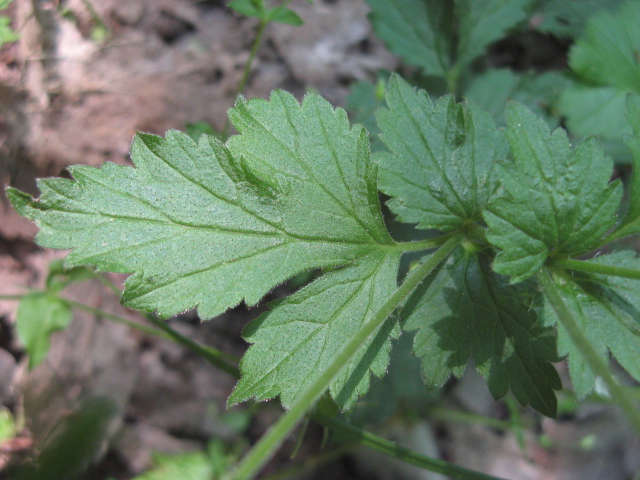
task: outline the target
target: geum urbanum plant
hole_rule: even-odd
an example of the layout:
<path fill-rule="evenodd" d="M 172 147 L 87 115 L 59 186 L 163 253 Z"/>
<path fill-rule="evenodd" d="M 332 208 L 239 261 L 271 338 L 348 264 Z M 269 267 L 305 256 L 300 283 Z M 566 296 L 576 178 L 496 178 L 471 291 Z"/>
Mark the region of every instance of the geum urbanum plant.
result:
<path fill-rule="evenodd" d="M 341 409 L 347 409 L 369 388 L 370 374 L 384 375 L 392 342 L 404 330 L 416 330 L 414 353 L 421 359 L 425 386 L 434 388 L 462 372 L 471 358 L 496 399 L 511 390 L 518 400 L 553 418 L 557 411 L 554 391 L 562 387 L 552 363 L 567 355 L 575 391 L 582 396 L 592 391 L 598 377 L 640 432 L 640 413 L 626 389 L 618 384 L 607 367 L 609 351 L 634 379 L 640 380 L 640 264 L 633 252 L 623 251 L 585 260 L 574 259 L 640 230 L 640 168 L 632 176 L 626 213 L 620 213 L 623 188 L 618 180 L 610 182 L 613 164 L 593 137 L 572 149 L 563 129 L 552 131 L 522 105 L 511 101 L 506 110 L 507 128 L 498 129 L 489 115 L 470 102 L 457 103 L 451 95 L 434 102 L 394 74 L 386 90 L 386 106 L 376 113 L 386 151 L 370 157 L 367 132 L 313 92 L 301 104 L 284 91 L 274 91 L 269 99 L 239 100 L 229 116 L 238 133 L 224 144 L 205 134 L 197 144 L 181 132 L 169 131 L 165 138 L 141 133 L 134 138 L 131 155 L 135 167 L 106 164 L 99 168 L 80 166 L 69 168 L 74 179 L 42 179 L 39 200 L 10 187 L 7 192 L 16 210 L 40 226 L 37 242 L 44 247 L 72 250 L 64 261 L 67 267 L 86 265 L 105 271 L 130 273 L 121 299 L 125 305 L 168 317 L 196 306 L 201 317 L 208 320 L 243 301 L 252 306 L 275 286 L 302 271 L 324 268 L 322 276 L 282 301 L 247 327 L 243 335 L 251 344 L 241 363 L 242 376 L 228 403 L 279 396 L 287 411 L 237 467 L 236 478 L 250 478 L 325 390 Z M 392 240 L 380 212 L 378 189 L 390 197 L 388 205 L 399 221 L 441 232 L 432 239 L 403 243 Z M 627 140 L 637 166 L 640 161 L 640 96 L 628 98 L 628 117 L 635 135 Z M 425 250 L 424 260 L 398 284 L 399 261 L 404 253 Z"/>

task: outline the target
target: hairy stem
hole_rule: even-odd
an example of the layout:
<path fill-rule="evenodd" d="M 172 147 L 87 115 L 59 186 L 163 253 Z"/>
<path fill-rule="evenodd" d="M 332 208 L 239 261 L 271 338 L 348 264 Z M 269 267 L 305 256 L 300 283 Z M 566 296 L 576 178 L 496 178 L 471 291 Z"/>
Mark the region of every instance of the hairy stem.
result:
<path fill-rule="evenodd" d="M 284 440 L 308 411 L 312 408 L 316 401 L 328 388 L 335 377 L 349 361 L 367 339 L 388 317 L 398 306 L 424 279 L 429 273 L 448 257 L 448 256 L 460 243 L 462 237 L 458 235 L 451 238 L 443 245 L 419 267 L 414 270 L 400 287 L 396 291 L 361 327 L 336 355 L 327 368 L 319 374 L 313 382 L 300 396 L 288 412 L 284 413 L 281 417 L 249 452 L 240 463 L 231 478 L 238 480 L 246 480 L 254 477 L 262 467 L 281 445 Z"/>
<path fill-rule="evenodd" d="M 256 36 L 252 45 L 250 53 L 244 67 L 243 75 L 234 95 L 234 99 L 235 99 L 244 92 L 251 70 L 253 62 L 261 43 L 265 28 L 269 22 L 267 20 L 261 19 Z M 228 138 L 230 125 L 229 115 L 226 119 L 222 134 L 222 139 L 224 142 Z"/>
<path fill-rule="evenodd" d="M 549 262 L 549 266 L 563 268 L 576 271 L 628 278 L 640 280 L 640 270 L 596 263 L 573 259 L 554 259 Z"/>
<path fill-rule="evenodd" d="M 562 298 L 547 270 L 543 268 L 538 275 L 544 294 L 549 301 L 560 322 L 567 332 L 571 340 L 593 372 L 603 380 L 614 400 L 625 413 L 638 433 L 640 433 L 640 410 L 626 390 L 617 383 L 610 371 L 607 364 L 593 347 L 583 332 Z"/>
<path fill-rule="evenodd" d="M 405 462 L 438 473 L 442 474 L 454 479 L 471 480 L 500 480 L 499 478 L 457 466 L 445 461 L 428 457 L 398 445 L 395 443 L 353 426 L 335 417 L 324 414 L 320 412 L 316 412 L 311 416 L 315 421 L 355 439 L 360 444 L 373 448 L 378 451 Z"/>

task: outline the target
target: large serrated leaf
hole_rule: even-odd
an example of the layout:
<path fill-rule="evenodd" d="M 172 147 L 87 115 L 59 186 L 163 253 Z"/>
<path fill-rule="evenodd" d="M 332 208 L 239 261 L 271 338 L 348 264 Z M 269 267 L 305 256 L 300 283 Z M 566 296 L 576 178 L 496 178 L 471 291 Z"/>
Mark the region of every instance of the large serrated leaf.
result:
<path fill-rule="evenodd" d="M 154 311 L 166 317 L 196 306 L 202 318 L 211 318 L 243 300 L 252 305 L 276 285 L 302 271 L 314 268 L 349 264 L 372 252 L 394 248 L 379 211 L 375 165 L 370 162 L 366 132 L 360 127 L 350 127 L 344 110 L 335 110 L 319 95 L 309 94 L 301 105 L 288 93 L 274 92 L 270 100 L 239 101 L 230 115 L 240 134 L 230 139 L 228 148 L 212 137 L 203 136 L 197 145 L 186 135 L 170 130 L 165 138 L 139 133 L 133 141 L 132 156 L 135 168 L 106 163 L 100 168 L 81 166 L 70 169 L 75 180 L 47 179 L 38 182 L 43 195 L 37 201 L 12 188 L 7 192 L 17 210 L 40 225 L 37 241 L 48 248 L 73 249 L 66 260 L 66 266 L 90 265 L 102 270 L 134 274 L 127 280 L 123 300 L 130 307 Z"/>
<path fill-rule="evenodd" d="M 572 151 L 565 132 L 559 128 L 551 134 L 546 124 L 521 105 L 512 101 L 507 108 L 507 135 L 512 148 L 513 162 L 501 164 L 498 170 L 504 189 L 492 202 L 483 214 L 489 227 L 487 239 L 501 249 L 494 263 L 495 272 L 511 276 L 511 282 L 521 281 L 535 274 L 550 255 L 572 256 L 582 254 L 600 246 L 607 231 L 615 224 L 623 189 L 619 181 L 609 183 L 613 167 L 612 160 L 605 155 L 596 139 L 588 139 L 580 144 Z"/>
<path fill-rule="evenodd" d="M 231 405 L 250 398 L 265 400 L 279 395 L 284 406 L 289 407 L 314 379 L 317 373 L 323 371 L 341 348 L 360 327 L 364 320 L 373 314 L 396 289 L 399 254 L 373 254 L 360 260 L 358 264 L 328 273 L 293 295 L 278 303 L 274 311 L 265 314 L 248 326 L 244 333 L 245 339 L 253 344 L 244 356 L 241 364 L 242 378 L 229 399 Z M 357 398 L 368 390 L 370 372 L 381 377 L 388 366 L 391 338 L 396 337 L 399 332 L 393 319 L 388 319 L 347 365 L 331 385 L 330 391 L 337 404 L 343 409 L 349 408 Z"/>
<path fill-rule="evenodd" d="M 392 198 L 388 205 L 401 221 L 418 224 L 418 228 L 425 229 L 435 228 L 445 231 L 457 230 L 468 221 L 479 218 L 481 209 L 497 188 L 497 181 L 493 170 L 496 159 L 506 158 L 508 147 L 501 132 L 496 128 L 490 116 L 471 103 L 458 105 L 451 96 L 444 97 L 433 105 L 425 91 L 415 90 L 397 75 L 390 80 L 386 98 L 388 108 L 379 110 L 376 117 L 381 130 L 381 138 L 391 152 L 377 153 L 374 158 L 380 163 L 380 189 Z"/>
<path fill-rule="evenodd" d="M 573 272 L 573 274 L 554 275 L 553 279 L 558 290 L 568 308 L 572 312 L 582 331 L 596 351 L 605 359 L 610 351 L 621 366 L 625 368 L 636 380 L 640 381 L 640 363 L 637 356 L 640 351 L 640 284 L 639 280 L 600 275 L 590 275 Z M 559 354 L 568 356 L 569 368 L 574 389 L 578 396 L 583 397 L 595 388 L 596 376 L 577 349 L 549 304 L 545 304 L 544 310 L 545 322 L 550 325 L 558 324 L 558 344 Z M 627 251 L 597 257 L 589 261 L 594 263 L 640 270 L 640 261 L 633 252 Z"/>
<path fill-rule="evenodd" d="M 492 272 L 489 258 L 482 255 L 469 254 L 460 248 L 435 275 L 416 290 L 402 312 L 405 330 L 417 330 L 413 352 L 421 359 L 424 379 L 428 388 L 438 388 L 452 375 L 460 377 L 471 357 L 484 378 L 493 396 L 500 399 L 510 389 L 522 404 L 528 404 L 548 416 L 556 416 L 556 398 L 553 390 L 561 388 L 559 377 L 550 362 L 557 361 L 553 331 L 537 323 L 528 288 L 507 285 L 506 279 Z"/>

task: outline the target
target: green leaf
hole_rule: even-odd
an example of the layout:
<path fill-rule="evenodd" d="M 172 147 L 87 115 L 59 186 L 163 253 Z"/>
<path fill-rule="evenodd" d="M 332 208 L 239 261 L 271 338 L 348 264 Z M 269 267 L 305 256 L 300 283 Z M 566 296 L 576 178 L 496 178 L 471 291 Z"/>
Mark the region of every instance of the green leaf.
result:
<path fill-rule="evenodd" d="M 202 135 L 209 135 L 215 137 L 219 135 L 215 130 L 213 126 L 209 123 L 204 121 L 199 121 L 192 123 L 187 123 L 185 126 L 187 135 L 193 139 L 197 143 Z"/>
<path fill-rule="evenodd" d="M 266 10 L 264 5 L 263 0 L 233 0 L 226 6 L 229 8 L 241 14 L 249 17 L 253 17 L 263 19 L 266 15 Z"/>
<path fill-rule="evenodd" d="M 278 7 L 268 11 L 267 16 L 268 21 L 287 24 L 295 26 L 300 26 L 304 24 L 304 22 L 296 13 L 289 9 L 282 7 Z"/>
<path fill-rule="evenodd" d="M 457 104 L 451 96 L 442 97 L 434 106 L 425 91 L 417 91 L 395 74 L 389 84 L 386 97 L 388 108 L 379 110 L 376 116 L 381 130 L 381 138 L 391 152 L 376 153 L 375 159 L 380 163 L 380 189 L 393 198 L 388 204 L 401 222 L 416 223 L 420 229 L 436 228 L 445 231 L 458 230 L 468 221 L 480 218 L 480 211 L 497 188 L 494 167 L 496 159 L 505 158 L 507 153 L 507 145 L 502 134 L 495 126 L 490 116 L 471 103 Z"/>
<path fill-rule="evenodd" d="M 154 462 L 156 466 L 150 470 L 134 478 L 133 480 L 173 480 L 177 479 L 184 480 L 209 480 L 213 478 L 213 470 L 209 459 L 203 452 L 190 452 L 180 454 L 168 455 L 158 454 L 154 455 Z"/>
<path fill-rule="evenodd" d="M 624 139 L 626 144 L 631 151 L 633 160 L 633 165 L 632 174 L 629 186 L 629 206 L 623 221 L 617 229 L 611 236 L 613 238 L 618 238 L 640 232 L 640 95 L 634 94 L 629 94 L 627 98 L 627 117 L 634 134 Z"/>
<path fill-rule="evenodd" d="M 0 48 L 6 43 L 17 41 L 20 37 L 11 27 L 11 18 L 4 16 L 0 16 Z"/>
<path fill-rule="evenodd" d="M 567 117 L 567 126 L 571 132 L 581 136 L 598 135 L 619 140 L 629 129 L 624 117 L 626 93 L 631 92 L 640 93 L 640 28 L 640 1 L 626 1 L 615 14 L 604 10 L 590 19 L 581 38 L 575 43 L 570 52 L 569 64 L 582 83 L 568 89 L 562 95 L 558 104 L 561 113 Z"/>
<path fill-rule="evenodd" d="M 526 13 L 524 8 L 530 0 L 460 0 L 455 2 L 455 15 L 459 19 L 458 38 L 456 49 L 456 57 L 458 65 L 467 66 L 476 58 L 483 54 L 488 46 L 495 41 L 500 39 L 508 31 L 526 18 Z"/>
<path fill-rule="evenodd" d="M 562 38 L 576 38 L 582 31 L 589 18 L 601 10 L 613 10 L 621 4 L 621 0 L 544 0 L 538 3 L 537 8 L 533 14 L 530 22 L 536 29 L 553 35 Z"/>
<path fill-rule="evenodd" d="M 551 134 L 546 124 L 521 105 L 511 101 L 507 109 L 507 136 L 511 145 L 513 161 L 501 164 L 498 170 L 504 189 L 491 203 L 483 215 L 488 226 L 487 239 L 501 249 L 494 263 L 495 272 L 511 276 L 511 282 L 521 281 L 535 274 L 550 255 L 575 256 L 589 251 L 601 245 L 605 234 L 615 223 L 622 195 L 622 187 L 619 181 L 609 183 L 613 166 L 612 160 L 604 154 L 598 141 L 592 138 L 585 140 L 572 151 L 565 132 L 559 128 Z"/>
<path fill-rule="evenodd" d="M 377 253 L 360 260 L 358 264 L 328 273 L 278 304 L 274 310 L 263 315 L 245 329 L 244 336 L 252 345 L 243 358 L 241 365 L 242 377 L 229 399 L 231 405 L 248 399 L 265 400 L 279 395 L 284 406 L 288 408 L 316 377 L 317 372 L 323 371 L 341 348 L 358 330 L 363 322 L 377 310 L 396 289 L 399 254 Z M 392 318 L 386 321 L 345 367 L 331 385 L 330 393 L 342 410 L 349 408 L 357 398 L 369 389 L 369 372 L 382 377 L 388 366 L 391 337 L 398 337 L 399 330 Z"/>
<path fill-rule="evenodd" d="M 465 96 L 476 103 L 483 110 L 491 113 L 496 123 L 501 126 L 506 124 L 505 110 L 508 100 L 515 100 L 525 105 L 538 116 L 544 119 L 551 128 L 559 126 L 559 120 L 552 110 L 561 92 L 570 84 L 570 80 L 565 76 L 556 72 L 551 72 L 540 74 L 527 73 L 519 74 L 507 69 L 491 69 L 486 72 L 472 79 L 465 90 Z"/>
<path fill-rule="evenodd" d="M 16 320 L 17 333 L 20 340 L 24 345 L 29 356 L 29 369 L 34 368 L 44 360 L 49 350 L 50 345 L 49 338 L 53 332 L 66 328 L 72 320 L 72 310 L 65 302 L 55 295 L 45 292 L 38 292 L 34 291 L 24 296 L 19 303 Z"/>
<path fill-rule="evenodd" d="M 610 276 L 572 272 L 572 274 L 553 275 L 554 282 L 564 301 L 579 323 L 581 329 L 596 351 L 606 359 L 609 351 L 620 365 L 626 369 L 633 378 L 640 382 L 640 363 L 637 356 L 640 351 L 640 283 L 636 280 Z M 567 355 L 570 373 L 575 392 L 579 397 L 583 397 L 592 391 L 595 385 L 596 377 L 580 354 L 557 318 L 551 306 L 547 303 L 543 309 L 546 324 L 551 325 L 558 323 L 558 349 L 560 355 Z M 597 257 L 589 261 L 596 263 L 640 270 L 640 261 L 633 252 L 627 251 Z"/>
<path fill-rule="evenodd" d="M 9 410 L 3 406 L 0 406 L 0 444 L 14 437 L 16 433 L 16 422 L 13 416 Z"/>
<path fill-rule="evenodd" d="M 352 122 L 362 124 L 366 129 L 369 134 L 371 142 L 371 150 L 374 152 L 386 149 L 378 137 L 380 131 L 375 120 L 374 112 L 380 107 L 385 105 L 384 100 L 384 87 L 388 81 L 382 79 L 380 74 L 377 84 L 367 81 L 362 81 L 351 84 L 349 88 L 349 94 L 347 95 L 345 108 L 350 114 Z M 379 90 L 382 85 L 382 94 L 379 96 Z"/>
<path fill-rule="evenodd" d="M 431 389 L 439 387 L 452 375 L 460 378 L 470 358 L 485 379 L 492 394 L 496 399 L 503 397 L 510 389 L 523 406 L 528 404 L 547 416 L 556 417 L 557 402 L 554 391 L 561 388 L 560 380 L 551 362 L 557 361 L 553 329 L 543 327 L 537 322 L 529 286 L 507 285 L 506 279 L 492 272 L 489 258 L 483 255 L 474 255 L 458 249 L 436 275 L 419 287 L 409 300 L 402 312 L 404 330 L 417 330 L 413 352 L 421 359 L 423 375 L 426 386 Z"/>
<path fill-rule="evenodd" d="M 446 77 L 452 68 L 460 71 L 485 52 L 487 46 L 502 37 L 506 31 L 525 19 L 526 13 L 523 8 L 529 0 L 463 0 L 456 2 L 452 12 L 451 2 L 432 2 L 421 0 L 366 0 L 371 9 L 370 19 L 378 36 L 385 41 L 390 50 L 404 59 L 406 63 L 421 68 L 425 75 Z M 455 32 L 452 24 L 457 26 Z"/>
<path fill-rule="evenodd" d="M 39 224 L 38 243 L 49 248 L 73 249 L 66 259 L 66 267 L 92 265 L 102 270 L 133 274 L 126 282 L 122 300 L 129 307 L 158 312 L 163 318 L 197 306 L 201 318 L 210 318 L 241 302 L 255 304 L 272 288 L 301 271 L 350 264 L 374 252 L 398 250 L 383 224 L 378 201 L 376 165 L 370 162 L 366 132 L 359 125 L 351 129 L 345 112 L 334 108 L 317 94 L 308 95 L 301 106 L 290 94 L 276 90 L 269 100 L 240 100 L 229 115 L 240 134 L 229 139 L 227 148 L 211 136 L 203 136 L 197 146 L 187 135 L 170 130 L 165 139 L 147 134 L 137 134 L 132 147 L 132 159 L 136 168 L 106 163 L 100 168 L 81 166 L 70 169 L 75 180 L 47 179 L 38 182 L 43 195 L 37 201 L 12 188 L 7 192 L 18 212 Z"/>
<path fill-rule="evenodd" d="M 426 2 L 422 0 L 366 0 L 372 11 L 368 15 L 376 33 L 386 44 L 391 51 L 403 58 L 406 63 L 421 68 L 426 75 L 445 76 L 451 65 L 449 38 L 450 8 L 446 2 Z"/>

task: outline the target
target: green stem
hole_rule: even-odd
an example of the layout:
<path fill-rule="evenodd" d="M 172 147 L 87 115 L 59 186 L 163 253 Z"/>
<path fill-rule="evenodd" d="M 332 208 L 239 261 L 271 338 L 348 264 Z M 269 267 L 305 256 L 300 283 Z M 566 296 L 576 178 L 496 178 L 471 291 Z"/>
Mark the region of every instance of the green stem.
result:
<path fill-rule="evenodd" d="M 243 75 L 235 93 L 234 100 L 244 92 L 251 70 L 253 62 L 261 43 L 265 28 L 269 22 L 263 19 L 261 19 L 254 41 L 251 48 L 250 54 L 245 64 Z M 228 114 L 226 119 L 222 134 L 222 140 L 225 141 L 228 137 L 230 125 L 230 120 Z"/>
<path fill-rule="evenodd" d="M 418 241 L 402 242 L 397 242 L 393 247 L 402 252 L 409 252 L 425 250 L 431 249 L 439 247 L 452 237 L 452 234 L 446 234 L 431 239 Z"/>
<path fill-rule="evenodd" d="M 361 347 L 367 339 L 387 318 L 398 306 L 424 279 L 429 273 L 448 257 L 448 256 L 460 243 L 462 236 L 458 235 L 451 238 L 435 252 L 419 267 L 414 270 L 405 281 L 383 305 L 367 320 L 363 324 L 353 337 L 349 340 L 337 354 L 327 368 L 318 375 L 307 389 L 301 394 L 288 412 L 284 413 L 281 417 L 249 452 L 240 463 L 231 477 L 237 480 L 246 480 L 255 476 L 259 470 L 278 449 L 286 437 L 292 431 L 308 410 L 312 408 L 318 397 L 325 392 L 335 377 Z"/>
<path fill-rule="evenodd" d="M 618 384 L 611 373 L 607 364 L 594 348 L 583 332 L 562 298 L 547 270 L 543 269 L 538 273 L 538 278 L 542 286 L 544 294 L 555 312 L 561 324 L 567 332 L 571 340 L 593 372 L 603 380 L 608 389 L 611 396 L 628 417 L 636 430 L 640 434 L 640 412 L 633 400 L 627 393 L 625 389 Z"/>
<path fill-rule="evenodd" d="M 609 265 L 585 261 L 573 259 L 554 259 L 549 262 L 549 266 L 563 268 L 581 272 L 607 275 L 640 280 L 640 270 Z"/>
<path fill-rule="evenodd" d="M 499 478 L 457 466 L 445 461 L 428 457 L 398 445 L 397 444 L 344 422 L 337 418 L 320 412 L 316 412 L 311 416 L 314 420 L 334 430 L 356 439 L 359 443 L 407 463 L 438 473 L 442 474 L 454 479 L 469 480 L 500 480 Z"/>

